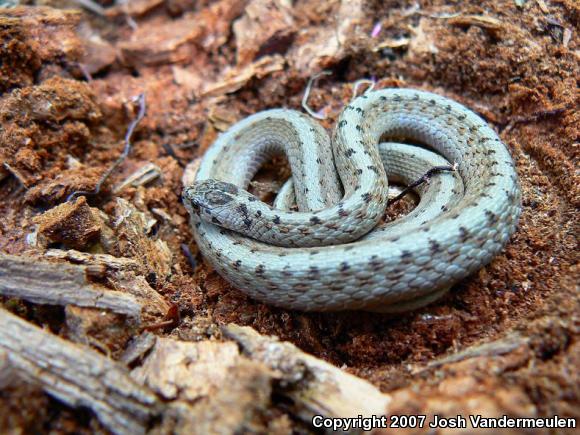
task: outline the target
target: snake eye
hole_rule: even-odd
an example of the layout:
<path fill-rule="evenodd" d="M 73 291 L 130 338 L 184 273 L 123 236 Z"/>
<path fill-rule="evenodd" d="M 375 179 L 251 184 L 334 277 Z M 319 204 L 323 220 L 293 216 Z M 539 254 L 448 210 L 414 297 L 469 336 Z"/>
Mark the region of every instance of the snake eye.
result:
<path fill-rule="evenodd" d="M 233 199 L 231 196 L 225 193 L 218 191 L 210 191 L 205 194 L 205 200 L 211 205 L 224 205 L 232 201 Z"/>

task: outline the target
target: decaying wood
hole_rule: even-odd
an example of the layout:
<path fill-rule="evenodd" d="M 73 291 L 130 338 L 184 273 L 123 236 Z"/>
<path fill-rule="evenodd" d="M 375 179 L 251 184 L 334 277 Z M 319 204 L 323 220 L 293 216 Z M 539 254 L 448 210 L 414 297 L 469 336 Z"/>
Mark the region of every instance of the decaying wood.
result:
<path fill-rule="evenodd" d="M 19 376 L 29 382 L 41 385 L 46 392 L 73 407 L 86 407 L 92 410 L 106 427 L 116 433 L 125 434 L 144 433 L 151 418 L 159 412 L 159 403 L 155 395 L 148 389 L 136 383 L 124 367 L 90 349 L 72 344 L 21 319 L 5 310 L 0 309 L 0 352 L 5 352 L 8 356 L 9 363 Z"/>
<path fill-rule="evenodd" d="M 225 434 L 236 433 L 290 433 L 289 429 L 282 432 L 279 427 L 290 423 L 282 417 L 272 418 L 273 398 L 273 387 L 280 379 L 280 375 L 260 362 L 250 360 L 241 354 L 238 345 L 232 341 L 220 342 L 209 340 L 197 342 L 182 342 L 167 338 L 158 338 L 154 347 L 141 366 L 134 369 L 132 373 L 134 379 L 149 387 L 169 403 L 161 422 L 160 433 L 192 434 L 219 433 Z"/>
<path fill-rule="evenodd" d="M 55 305 L 74 305 L 104 309 L 120 314 L 124 314 L 136 319 L 140 319 L 141 306 L 133 295 L 117 291 L 113 291 L 89 282 L 86 277 L 90 272 L 86 266 L 46 262 L 39 259 L 0 254 L 0 295 L 19 298 L 35 303 Z"/>
<path fill-rule="evenodd" d="M 492 357 L 507 354 L 528 343 L 528 339 L 517 334 L 514 334 L 507 337 L 491 342 L 482 344 L 478 346 L 474 346 L 453 354 L 433 361 L 426 365 L 426 369 L 429 369 L 443 366 L 447 364 L 456 362 L 471 358 L 483 357 Z"/>
<path fill-rule="evenodd" d="M 145 359 L 144 363 L 133 371 L 133 377 L 142 384 L 146 385 L 168 401 L 178 399 L 193 402 L 199 399 L 214 394 L 220 389 L 227 388 L 225 380 L 231 367 L 239 363 L 240 356 L 238 348 L 234 342 L 223 343 L 214 341 L 188 342 L 181 342 L 166 338 L 158 337 L 150 355 Z"/>
<path fill-rule="evenodd" d="M 292 404 L 292 412 L 309 424 L 314 415 L 323 415 L 329 417 L 348 417 L 384 415 L 391 400 L 390 396 L 382 393 L 370 383 L 346 372 L 328 363 L 303 352 L 289 342 L 281 342 L 275 337 L 262 336 L 251 328 L 231 324 L 221 329 L 225 336 L 235 341 L 241 346 L 243 354 L 255 361 L 259 361 L 271 369 L 281 374 L 281 386 L 286 385 L 287 388 L 281 388 L 277 393 L 287 397 Z"/>
<path fill-rule="evenodd" d="M 140 270 L 140 263 L 134 259 L 123 257 L 117 257 L 107 254 L 92 254 L 75 250 L 47 249 L 44 254 L 45 258 L 64 260 L 73 263 L 90 266 L 90 270 L 91 276 L 103 277 L 107 271 L 132 271 L 136 272 Z"/>

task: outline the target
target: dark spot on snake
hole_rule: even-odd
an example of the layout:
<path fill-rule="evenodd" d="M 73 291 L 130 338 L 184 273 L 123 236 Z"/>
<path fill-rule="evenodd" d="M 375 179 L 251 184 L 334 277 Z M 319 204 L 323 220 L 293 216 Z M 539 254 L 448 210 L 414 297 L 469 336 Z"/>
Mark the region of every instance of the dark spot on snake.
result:
<path fill-rule="evenodd" d="M 221 223 L 216 217 L 212 217 L 211 223 L 212 221 L 212 223 L 220 225 Z"/>
<path fill-rule="evenodd" d="M 431 240 L 430 238 L 429 242 L 430 248 L 431 253 L 437 253 L 441 251 L 441 249 L 440 244 L 435 240 Z"/>
<path fill-rule="evenodd" d="M 458 120 L 462 121 L 466 119 L 466 115 L 462 114 L 457 116 Z M 470 130 L 471 132 L 471 128 L 470 126 Z"/>
<path fill-rule="evenodd" d="M 321 158 L 317 158 L 316 160 L 317 164 L 322 164 L 322 159 Z"/>
<path fill-rule="evenodd" d="M 362 131 L 362 126 L 360 125 L 356 125 L 355 127 L 357 130 L 358 131 Z"/>
<path fill-rule="evenodd" d="M 378 98 L 382 101 L 386 101 L 387 100 L 386 96 L 381 96 Z"/>
<path fill-rule="evenodd" d="M 338 124 L 338 128 L 342 128 L 343 126 L 347 125 L 347 121 L 345 120 L 341 120 Z"/>
<path fill-rule="evenodd" d="M 376 173 L 377 174 L 379 174 L 379 171 L 377 167 L 373 165 L 369 165 L 367 168 L 372 171 Z"/>
<path fill-rule="evenodd" d="M 261 264 L 255 268 L 255 272 L 257 276 L 263 276 L 265 270 L 265 266 Z"/>
<path fill-rule="evenodd" d="M 251 219 L 247 218 L 243 220 L 243 222 L 246 227 L 249 228 L 251 227 L 253 221 Z"/>
<path fill-rule="evenodd" d="M 446 205 L 442 205 L 441 208 L 442 211 L 447 212 L 449 210 L 447 206 Z"/>
<path fill-rule="evenodd" d="M 318 217 L 314 216 L 312 218 L 311 216 L 310 222 L 313 224 L 320 224 L 321 222 L 321 221 Z"/>
<path fill-rule="evenodd" d="M 447 112 L 451 112 L 452 108 L 451 105 L 447 105 L 446 104 L 445 109 Z"/>
<path fill-rule="evenodd" d="M 372 199 L 372 195 L 371 194 L 367 192 L 367 193 L 362 194 L 361 197 L 363 200 L 368 202 Z"/>
<path fill-rule="evenodd" d="M 340 265 L 340 271 L 343 272 L 344 272 L 351 268 L 347 262 L 342 262 Z"/>
<path fill-rule="evenodd" d="M 412 258 L 412 254 L 411 252 L 407 250 L 403 250 L 401 254 L 401 258 L 404 259 L 408 259 Z"/>
<path fill-rule="evenodd" d="M 262 212 L 259 210 L 257 210 L 255 214 L 258 218 L 262 216 Z"/>
<path fill-rule="evenodd" d="M 249 202 L 253 202 L 257 201 L 257 198 L 253 196 L 249 196 L 248 199 Z"/>
<path fill-rule="evenodd" d="M 321 252 L 317 250 L 313 250 L 309 252 L 309 255 L 316 255 L 320 253 Z"/>
<path fill-rule="evenodd" d="M 315 276 L 319 274 L 319 269 L 315 266 L 310 266 L 309 270 L 309 274 Z"/>
<path fill-rule="evenodd" d="M 433 99 L 430 99 L 429 102 L 431 105 L 435 105 L 436 103 L 437 102 Z"/>
<path fill-rule="evenodd" d="M 346 150 L 345 154 L 348 158 L 349 157 L 356 153 L 356 151 L 354 149 L 350 148 L 347 150 Z"/>
<path fill-rule="evenodd" d="M 341 208 L 339 208 L 338 212 L 339 216 L 344 217 L 348 216 L 350 213 Z"/>
<path fill-rule="evenodd" d="M 393 100 L 398 102 L 402 101 L 402 97 L 400 95 L 396 94 L 394 94 Z"/>
<path fill-rule="evenodd" d="M 485 214 L 491 224 L 493 224 L 497 223 L 499 219 L 497 215 L 494 213 L 486 209 Z"/>
<path fill-rule="evenodd" d="M 460 227 L 459 230 L 460 241 L 462 242 L 466 242 L 469 239 L 470 235 L 469 231 L 464 227 Z"/>
<path fill-rule="evenodd" d="M 242 203 L 236 209 L 243 215 L 247 217 L 248 215 L 248 209 L 246 204 Z"/>
<path fill-rule="evenodd" d="M 242 261 L 241 260 L 237 260 L 237 261 L 233 263 L 233 267 L 237 270 L 242 265 Z"/>
<path fill-rule="evenodd" d="M 358 107 L 357 107 L 355 109 L 359 114 L 363 114 L 364 112 L 364 110 L 362 108 Z"/>
<path fill-rule="evenodd" d="M 356 170 L 356 173 L 357 175 L 361 175 L 363 172 L 363 170 L 359 168 L 359 169 Z"/>
<path fill-rule="evenodd" d="M 280 224 L 281 220 L 279 216 L 276 215 L 273 219 L 273 223 L 278 224 Z"/>

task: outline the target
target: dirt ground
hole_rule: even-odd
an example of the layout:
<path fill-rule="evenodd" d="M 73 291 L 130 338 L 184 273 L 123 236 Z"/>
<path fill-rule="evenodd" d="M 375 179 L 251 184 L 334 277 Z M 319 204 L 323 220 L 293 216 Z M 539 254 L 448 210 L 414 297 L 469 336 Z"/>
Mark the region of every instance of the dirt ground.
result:
<path fill-rule="evenodd" d="M 220 337 L 216 327 L 233 322 L 293 343 L 304 350 L 370 382 L 396 399 L 396 413 L 476 413 L 580 417 L 578 247 L 580 111 L 580 47 L 578 43 L 580 5 L 576 0 L 405 1 L 134 0 L 122 6 L 103 1 L 101 14 L 79 9 L 72 0 L 44 0 L 35 4 L 0 11 L 0 251 L 17 256 L 44 256 L 47 249 L 111 255 L 136 259 L 144 263 L 142 278 L 163 300 L 167 308 L 144 310 L 142 328 L 186 342 Z M 302 313 L 273 308 L 251 300 L 216 274 L 197 252 L 180 196 L 185 165 L 202 154 L 219 132 L 253 112 L 281 106 L 299 109 L 307 80 L 322 69 L 333 72 L 315 84 L 308 104 L 329 116 L 322 124 L 331 129 L 342 106 L 350 100 L 354 82 L 365 77 L 377 80 L 377 87 L 413 87 L 448 96 L 477 111 L 497 130 L 514 157 L 523 192 L 523 213 L 518 230 L 506 248 L 490 265 L 454 287 L 448 296 L 426 308 L 396 316 L 361 313 Z M 89 412 L 77 412 L 29 386 L 0 393 L 2 425 L 62 432 L 104 430 Z M 63 337 L 72 337 L 63 310 L 5 297 L 0 299 L 2 307 Z M 115 326 L 96 324 L 87 330 L 95 349 L 119 359 L 132 334 L 118 332 L 124 321 L 116 318 Z M 105 180 L 99 193 L 65 204 L 67 197 L 77 191 L 95 191 L 100 179 L 123 152 L 125 132 L 140 108 L 134 97 L 145 93 L 146 114 L 133 133 L 129 154 Z M 148 218 L 146 243 L 114 226 L 120 197 Z M 268 193 L 288 171 L 275 162 L 262 173 L 258 188 Z M 150 179 L 120 185 L 147 164 Z M 155 258 L 156 240 L 168 247 L 163 262 Z"/>

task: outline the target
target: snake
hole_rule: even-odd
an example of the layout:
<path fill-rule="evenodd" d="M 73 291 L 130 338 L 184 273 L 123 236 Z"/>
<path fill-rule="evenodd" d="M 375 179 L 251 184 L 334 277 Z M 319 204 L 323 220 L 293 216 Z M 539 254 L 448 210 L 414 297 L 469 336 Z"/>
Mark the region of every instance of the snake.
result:
<path fill-rule="evenodd" d="M 331 136 L 315 121 L 298 111 L 284 108 L 269 109 L 246 117 L 218 136 L 202 158 L 193 183 L 184 187 L 182 197 L 189 214 L 195 240 L 202 255 L 232 286 L 267 304 L 300 311 L 328 311 L 357 310 L 398 313 L 422 307 L 442 297 L 452 286 L 489 263 L 505 246 L 516 229 L 521 211 L 521 191 L 513 160 L 508 149 L 491 127 L 476 113 L 451 99 L 426 91 L 401 88 L 370 90 L 343 107 Z M 457 170 L 435 174 L 429 183 L 417 187 L 418 202 L 412 211 L 400 219 L 386 222 L 385 216 L 389 195 L 389 183 L 409 184 L 431 168 L 454 163 Z M 249 192 L 251 181 L 261 167 L 277 155 L 286 155 L 292 174 L 271 205 Z"/>

